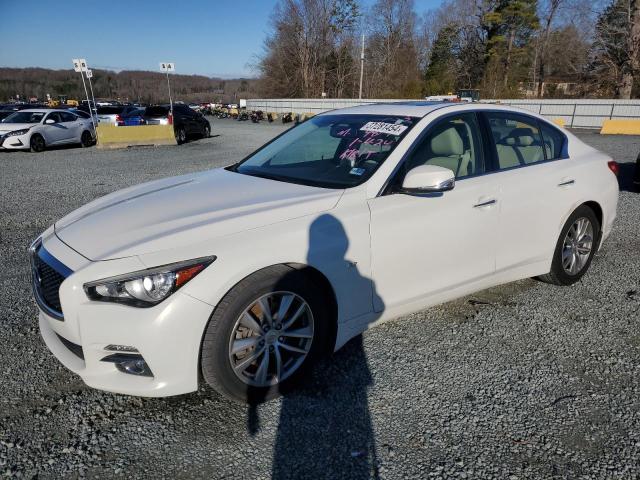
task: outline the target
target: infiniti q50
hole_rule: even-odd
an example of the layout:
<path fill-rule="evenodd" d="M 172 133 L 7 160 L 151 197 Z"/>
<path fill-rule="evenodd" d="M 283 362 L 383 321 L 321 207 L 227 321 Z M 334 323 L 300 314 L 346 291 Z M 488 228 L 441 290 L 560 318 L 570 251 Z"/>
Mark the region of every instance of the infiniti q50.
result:
<path fill-rule="evenodd" d="M 241 161 L 229 167 L 155 181 L 116 192 L 87 204 L 52 225 L 31 246 L 34 294 L 40 310 L 40 331 L 52 354 L 93 388 L 142 396 L 169 396 L 194 391 L 202 381 L 237 402 L 271 398 L 308 376 L 309 368 L 320 356 L 337 349 L 375 323 L 394 318 L 495 285 L 531 277 L 564 287 L 580 280 L 612 228 L 618 200 L 617 166 L 611 159 L 539 115 L 497 105 L 416 102 L 362 106 L 322 113 L 283 133 Z"/>

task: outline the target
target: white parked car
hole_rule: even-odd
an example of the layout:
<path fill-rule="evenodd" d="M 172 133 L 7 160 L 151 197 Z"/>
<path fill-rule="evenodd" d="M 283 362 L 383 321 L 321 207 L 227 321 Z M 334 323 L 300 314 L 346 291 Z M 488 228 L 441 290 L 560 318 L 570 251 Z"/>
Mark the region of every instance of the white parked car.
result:
<path fill-rule="evenodd" d="M 0 123 L 0 149 L 15 150 L 30 150 L 36 152 L 44 151 L 49 146 L 68 144 L 81 144 L 84 148 L 92 145 L 95 139 L 91 118 L 86 119 L 80 117 L 75 114 L 65 110 L 37 109 L 30 109 L 15 112 L 4 119 Z"/>
<path fill-rule="evenodd" d="M 73 212 L 43 233 L 31 246 L 34 292 L 40 311 L 40 328 L 45 342 L 58 359 L 91 387 L 140 396 L 168 396 L 197 390 L 200 377 L 224 395 L 239 401 L 267 399 L 306 376 L 307 368 L 322 354 L 339 348 L 374 323 L 393 318 L 499 284 L 533 276 L 558 285 L 571 285 L 585 274 L 594 255 L 610 231 L 616 215 L 618 192 L 615 161 L 539 116 L 504 106 L 418 102 L 362 106 L 320 114 L 279 136 L 242 161 L 229 167 L 151 182 L 107 195 Z"/>

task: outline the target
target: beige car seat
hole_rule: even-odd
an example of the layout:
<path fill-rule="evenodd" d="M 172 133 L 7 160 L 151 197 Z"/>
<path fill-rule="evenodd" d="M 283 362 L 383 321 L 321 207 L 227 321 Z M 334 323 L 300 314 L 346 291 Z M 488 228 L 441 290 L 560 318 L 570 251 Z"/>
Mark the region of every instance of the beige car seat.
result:
<path fill-rule="evenodd" d="M 463 141 L 454 124 L 448 123 L 440 127 L 428 142 L 422 144 L 413 156 L 409 168 L 421 165 L 437 165 L 452 170 L 456 177 L 466 176 L 472 173 L 473 169 L 470 160 L 470 151 L 465 151 Z"/>

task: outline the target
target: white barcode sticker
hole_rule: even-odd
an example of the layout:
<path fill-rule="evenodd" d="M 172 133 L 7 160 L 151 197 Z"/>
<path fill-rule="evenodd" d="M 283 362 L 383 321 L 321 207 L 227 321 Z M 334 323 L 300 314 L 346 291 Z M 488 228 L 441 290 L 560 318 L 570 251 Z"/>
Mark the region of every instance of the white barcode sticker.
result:
<path fill-rule="evenodd" d="M 381 133 L 395 135 L 399 135 L 403 133 L 408 127 L 404 125 L 396 124 L 381 122 L 368 122 L 359 129 L 362 131 Z"/>

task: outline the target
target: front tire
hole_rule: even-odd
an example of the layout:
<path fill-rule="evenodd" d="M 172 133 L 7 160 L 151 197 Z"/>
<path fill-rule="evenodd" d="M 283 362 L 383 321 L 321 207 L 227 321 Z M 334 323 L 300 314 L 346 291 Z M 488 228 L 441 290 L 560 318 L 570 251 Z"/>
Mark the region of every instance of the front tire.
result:
<path fill-rule="evenodd" d="M 43 152 L 46 148 L 46 144 L 44 139 L 42 135 L 36 133 L 36 134 L 32 135 L 31 139 L 30 140 L 30 147 L 31 151 L 36 153 Z"/>
<path fill-rule="evenodd" d="M 206 125 L 205 125 L 203 129 L 203 138 L 209 138 L 210 136 L 210 126 Z"/>
<path fill-rule="evenodd" d="M 261 270 L 243 280 L 227 293 L 216 308 L 205 331 L 201 349 L 201 371 L 206 382 L 218 392 L 235 401 L 245 403 L 259 403 L 276 397 L 304 379 L 308 369 L 325 350 L 328 334 L 329 320 L 322 291 L 304 272 L 285 265 L 279 265 Z"/>
<path fill-rule="evenodd" d="M 566 222 L 561 232 L 555 249 L 550 272 L 538 278 L 547 283 L 564 286 L 572 285 L 580 280 L 587 271 L 597 250 L 600 238 L 600 223 L 592 209 L 583 204 L 573 212 Z"/>

